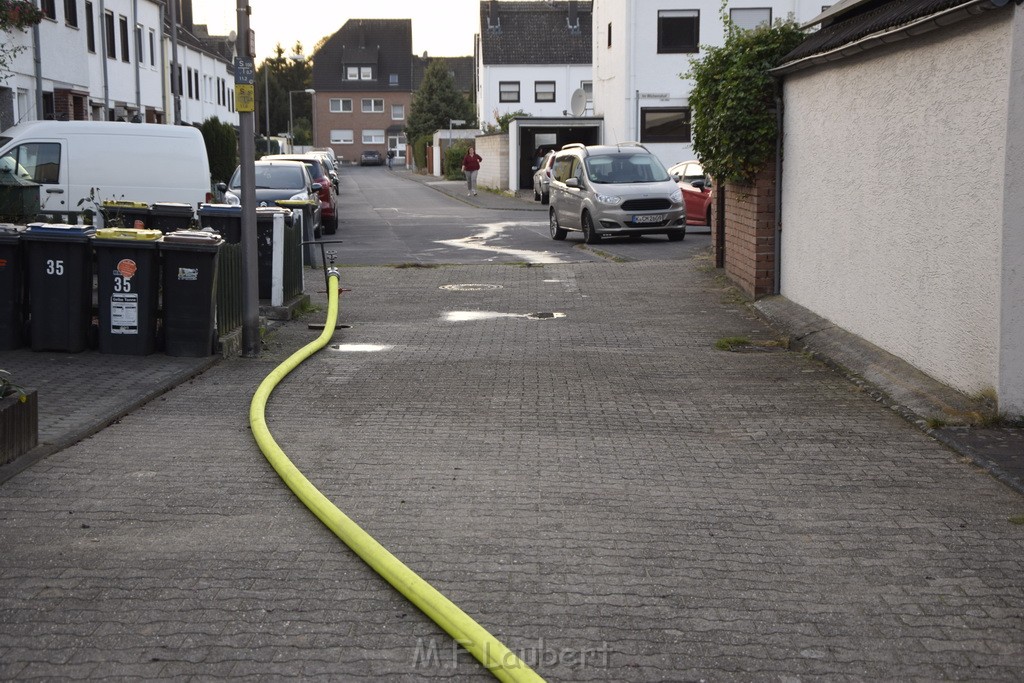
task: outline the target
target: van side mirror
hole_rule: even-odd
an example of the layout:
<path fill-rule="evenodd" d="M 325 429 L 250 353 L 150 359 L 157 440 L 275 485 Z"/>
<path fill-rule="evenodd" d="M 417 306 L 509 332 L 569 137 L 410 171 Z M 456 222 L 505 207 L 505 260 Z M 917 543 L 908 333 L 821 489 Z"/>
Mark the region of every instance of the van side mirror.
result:
<path fill-rule="evenodd" d="M 580 186 L 579 180 L 574 177 L 565 180 L 565 185 L 570 188 L 574 188 L 578 189 Z"/>

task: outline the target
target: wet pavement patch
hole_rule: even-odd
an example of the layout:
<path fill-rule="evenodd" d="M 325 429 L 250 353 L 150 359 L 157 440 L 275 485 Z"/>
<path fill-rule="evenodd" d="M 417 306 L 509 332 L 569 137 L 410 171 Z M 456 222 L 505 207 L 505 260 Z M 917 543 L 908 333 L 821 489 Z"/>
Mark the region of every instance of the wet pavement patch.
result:
<path fill-rule="evenodd" d="M 439 286 L 439 289 L 451 291 L 484 291 L 502 289 L 503 285 L 491 284 L 451 284 Z"/>

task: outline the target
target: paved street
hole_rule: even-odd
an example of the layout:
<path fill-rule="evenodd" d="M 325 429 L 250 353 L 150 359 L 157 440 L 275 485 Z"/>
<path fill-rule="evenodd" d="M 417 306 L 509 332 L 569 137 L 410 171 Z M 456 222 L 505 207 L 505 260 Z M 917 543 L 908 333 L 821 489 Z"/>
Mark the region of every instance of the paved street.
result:
<path fill-rule="evenodd" d="M 399 177 L 389 179 L 437 222 L 376 222 L 382 200 L 364 190 L 377 176 L 349 169 L 350 224 L 339 228 L 343 254 L 367 253 L 367 264 L 343 259 L 341 323 L 331 346 L 302 365 L 273 393 L 266 419 L 277 441 L 309 479 L 368 532 L 552 681 L 827 680 L 1019 680 L 1024 653 L 1024 497 L 976 468 L 824 365 L 797 352 L 731 353 L 714 348 L 726 336 L 768 340 L 773 334 L 716 280 L 695 234 L 678 253 L 669 242 L 600 245 L 643 253 L 639 260 L 621 261 L 547 238 L 543 212 L 476 208 Z M 276 364 L 316 336 L 326 302 L 322 273 L 309 271 L 306 286 L 319 310 L 271 331 L 260 360 L 227 359 L 85 440 L 41 460 L 0 486 L 0 678 L 275 679 L 290 677 L 353 680 L 491 679 L 483 669 L 337 540 L 285 489 L 254 443 L 246 420 L 251 393 Z M 423 256 L 436 246 L 415 232 L 437 230 L 445 240 L 471 237 L 484 224 L 510 221 L 547 239 L 525 249 L 565 256 L 553 262 L 483 251 L 460 262 Z M 369 231 L 376 225 L 401 256 L 384 260 Z"/>

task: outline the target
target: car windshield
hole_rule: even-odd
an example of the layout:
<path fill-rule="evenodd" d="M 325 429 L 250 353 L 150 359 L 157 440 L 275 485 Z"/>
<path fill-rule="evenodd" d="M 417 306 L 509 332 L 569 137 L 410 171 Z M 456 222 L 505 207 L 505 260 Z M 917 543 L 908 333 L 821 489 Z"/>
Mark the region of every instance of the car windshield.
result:
<path fill-rule="evenodd" d="M 301 167 L 292 166 L 283 166 L 257 165 L 255 169 L 255 189 L 292 189 L 297 190 L 304 189 L 305 184 Z M 237 170 L 231 181 L 231 188 L 240 188 L 240 172 Z"/>
<path fill-rule="evenodd" d="M 662 182 L 670 179 L 664 167 L 657 158 L 649 154 L 610 154 L 590 156 L 585 159 L 585 163 L 588 175 L 593 183 L 618 184 L 656 182 Z"/>

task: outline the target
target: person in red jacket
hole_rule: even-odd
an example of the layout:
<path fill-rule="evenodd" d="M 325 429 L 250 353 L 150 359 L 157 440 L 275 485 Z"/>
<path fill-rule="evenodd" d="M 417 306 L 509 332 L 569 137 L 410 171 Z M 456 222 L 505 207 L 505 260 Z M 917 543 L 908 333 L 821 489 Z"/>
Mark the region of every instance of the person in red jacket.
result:
<path fill-rule="evenodd" d="M 476 154 L 474 148 L 470 147 L 462 162 L 462 169 L 465 175 L 469 192 L 467 196 L 477 195 L 476 186 L 477 177 L 482 157 Z"/>

